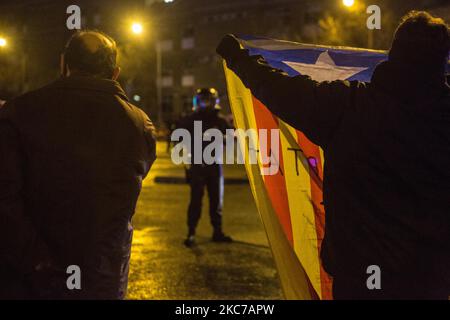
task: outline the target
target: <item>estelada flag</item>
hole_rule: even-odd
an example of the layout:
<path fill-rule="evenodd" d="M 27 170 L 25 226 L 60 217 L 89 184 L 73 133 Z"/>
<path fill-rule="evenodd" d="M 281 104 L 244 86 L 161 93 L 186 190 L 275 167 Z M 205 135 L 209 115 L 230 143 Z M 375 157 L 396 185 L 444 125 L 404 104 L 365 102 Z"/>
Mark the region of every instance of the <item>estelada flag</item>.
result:
<path fill-rule="evenodd" d="M 286 299 L 332 299 L 332 280 L 322 267 L 320 257 L 320 249 L 324 234 L 325 214 L 322 195 L 323 167 L 324 159 L 322 150 L 314 144 L 301 132 L 293 128 L 275 116 L 244 86 L 242 82 L 225 64 L 228 93 L 236 128 L 245 130 L 252 129 L 268 129 L 279 129 L 279 171 L 273 175 L 262 175 L 263 161 L 251 165 L 246 152 L 241 152 L 246 155 L 245 164 L 254 198 L 267 234 Z M 282 70 L 290 76 L 307 75 L 316 81 L 353 80 L 369 82 L 376 65 L 386 59 L 386 52 L 351 48 L 308 45 L 262 38 L 241 37 L 240 41 L 243 47 L 248 48 L 251 55 L 262 55 L 271 66 Z M 238 139 L 242 151 L 247 148 L 245 139 Z M 259 148 L 259 137 L 254 136 L 253 144 Z M 292 101 L 292 106 L 285 107 L 296 108 L 296 101 Z"/>

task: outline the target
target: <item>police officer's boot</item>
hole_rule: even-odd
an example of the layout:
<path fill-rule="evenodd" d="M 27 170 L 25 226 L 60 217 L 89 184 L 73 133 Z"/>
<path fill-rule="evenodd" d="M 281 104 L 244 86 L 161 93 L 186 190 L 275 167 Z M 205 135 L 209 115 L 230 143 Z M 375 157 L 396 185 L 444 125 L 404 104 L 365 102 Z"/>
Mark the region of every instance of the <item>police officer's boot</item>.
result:
<path fill-rule="evenodd" d="M 185 241 L 184 240 L 184 245 L 187 247 L 192 247 L 196 244 L 195 239 L 195 231 L 191 229 L 190 229 L 187 237 Z"/>
<path fill-rule="evenodd" d="M 229 243 L 233 242 L 233 239 L 229 236 L 225 235 L 222 230 L 215 230 L 212 237 L 212 241 L 215 242 L 225 243 Z"/>
<path fill-rule="evenodd" d="M 195 244 L 195 237 L 194 235 L 190 235 L 190 237 L 189 235 L 185 241 L 184 240 L 184 245 L 187 247 L 193 247 Z"/>

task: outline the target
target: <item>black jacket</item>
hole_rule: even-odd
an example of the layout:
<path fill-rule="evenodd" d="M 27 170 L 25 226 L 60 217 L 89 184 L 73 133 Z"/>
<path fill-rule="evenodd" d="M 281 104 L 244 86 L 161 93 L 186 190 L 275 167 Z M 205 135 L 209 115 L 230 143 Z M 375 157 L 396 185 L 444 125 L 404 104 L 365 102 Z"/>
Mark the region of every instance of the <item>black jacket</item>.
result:
<path fill-rule="evenodd" d="M 407 277 L 411 283 L 421 281 L 427 285 L 450 288 L 450 92 L 443 73 L 433 74 L 416 66 L 405 66 L 392 62 L 385 62 L 378 66 L 370 84 L 357 82 L 339 81 L 318 83 L 307 76 L 289 77 L 284 73 L 267 65 L 261 56 L 249 56 L 248 51 L 223 43 L 217 50 L 225 59 L 229 67 L 240 77 L 256 98 L 262 101 L 279 118 L 302 131 L 315 143 L 323 148 L 325 157 L 324 180 L 324 203 L 326 211 L 326 229 L 322 252 L 323 265 L 331 275 L 367 279 L 366 268 L 371 265 L 378 265 L 384 273 L 393 277 Z"/>
<path fill-rule="evenodd" d="M 126 292 L 132 232 L 131 221 L 142 182 L 155 159 L 155 142 L 152 123 L 143 111 L 130 104 L 119 84 L 114 81 L 75 76 L 59 80 L 41 89 L 26 94 L 13 100 L 0 109 L 0 298 L 90 298 L 112 299 L 123 298 Z M 66 287 L 66 268 L 70 265 L 78 265 L 81 269 L 82 291 L 69 291 Z M 36 267 L 50 262 L 53 271 L 36 272 Z"/>

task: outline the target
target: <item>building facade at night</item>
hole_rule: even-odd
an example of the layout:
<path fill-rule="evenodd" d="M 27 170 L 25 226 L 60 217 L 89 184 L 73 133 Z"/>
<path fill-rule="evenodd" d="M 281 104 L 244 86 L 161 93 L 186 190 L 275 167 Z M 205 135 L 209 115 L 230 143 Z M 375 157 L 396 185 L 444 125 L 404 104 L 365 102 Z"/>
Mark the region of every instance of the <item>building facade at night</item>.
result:
<path fill-rule="evenodd" d="M 86 0 L 70 1 L 26 0 L 19 2 L 6 0 L 1 6 L 0 18 L 6 20 L 15 45 L 16 55 L 23 65 L 24 76 L 19 86 L 11 91 L 20 93 L 43 85 L 58 76 L 59 57 L 65 42 L 72 32 L 66 28 L 67 7 L 72 4 L 80 5 L 82 16 L 82 28 L 97 29 L 104 31 L 114 37 L 122 49 L 131 47 L 121 81 L 130 97 L 140 98 L 134 101 L 155 119 L 157 114 L 156 85 L 156 44 L 160 45 L 162 58 L 161 79 L 162 93 L 161 97 L 163 116 L 167 120 L 192 109 L 192 95 L 197 87 L 215 87 L 220 91 L 225 111 L 228 110 L 225 83 L 221 62 L 215 53 L 215 49 L 222 36 L 227 33 L 257 35 L 294 40 L 313 41 L 317 27 L 317 20 L 322 10 L 323 0 L 249 0 L 245 1 L 235 0 L 224 1 L 220 0 L 132 0 L 128 1 L 110 0 L 102 0 L 90 1 Z M 132 47 L 136 44 L 128 29 L 131 19 L 142 21 L 150 36 L 141 40 L 137 47 Z M 131 74 L 129 64 L 138 70 Z"/>
<path fill-rule="evenodd" d="M 322 10 L 321 1 L 278 0 L 272 1 L 250 0 L 246 1 L 232 0 L 228 1 L 214 0 L 180 0 L 169 4 L 161 3 L 154 4 L 151 8 L 151 16 L 157 17 L 158 33 L 162 54 L 162 100 L 164 117 L 168 119 L 183 112 L 188 112 L 192 107 L 192 96 L 195 88 L 204 87 L 216 87 L 221 94 L 222 104 L 226 112 L 228 107 L 225 82 L 222 63 L 216 54 L 215 49 L 222 36 L 228 33 L 254 35 L 293 40 L 314 40 L 315 24 Z M 295 35 L 296 39 L 291 38 Z"/>
<path fill-rule="evenodd" d="M 57 0 L 24 0 L 20 1 L 2 0 L 0 4 L 0 35 L 6 32 L 10 37 L 11 48 L 0 52 L 0 67 L 4 64 L 4 77 L 0 79 L 0 98 L 6 98 L 43 85 L 56 78 L 59 73 L 59 57 L 65 42 L 72 32 L 66 28 L 67 6 L 75 4 L 81 7 L 82 27 L 102 30 L 116 39 L 119 47 L 123 74 L 119 80 L 132 100 L 155 120 L 160 114 L 165 121 L 174 119 L 184 112 L 190 111 L 192 106 L 192 95 L 197 87 L 215 87 L 220 91 L 225 114 L 229 111 L 222 63 L 215 53 L 215 49 L 222 36 L 228 33 L 259 36 L 309 43 L 328 42 L 323 39 L 323 30 L 319 21 L 328 15 L 343 16 L 341 0 L 141 0 Z M 395 12 L 390 22 L 393 26 L 408 9 L 429 9 L 448 18 L 449 6 L 445 0 L 390 1 L 386 0 L 375 1 Z M 144 28 L 144 36 L 139 39 L 130 33 L 130 24 L 133 20 L 141 22 Z M 158 61 L 156 51 L 158 44 L 161 52 L 160 72 L 157 72 Z M 160 78 L 161 90 L 157 91 L 157 78 Z M 391 39 L 383 39 L 384 49 Z M 364 45 L 346 42 L 345 45 Z M 384 29 L 382 34 L 393 34 Z"/>

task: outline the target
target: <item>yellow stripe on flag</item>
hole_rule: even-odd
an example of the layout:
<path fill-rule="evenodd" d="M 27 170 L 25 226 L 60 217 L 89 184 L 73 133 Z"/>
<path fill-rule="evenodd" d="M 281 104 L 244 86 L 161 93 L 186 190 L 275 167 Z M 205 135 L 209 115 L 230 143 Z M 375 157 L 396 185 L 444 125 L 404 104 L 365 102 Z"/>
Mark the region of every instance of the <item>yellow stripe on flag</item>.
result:
<path fill-rule="evenodd" d="M 308 160 L 298 152 L 292 150 L 299 149 L 298 145 L 293 143 L 293 138 L 297 136 L 295 129 L 279 120 L 281 132 L 281 149 L 283 154 L 284 164 L 284 173 L 288 195 L 289 207 L 291 216 L 292 230 L 294 237 L 294 248 L 295 252 L 306 272 L 313 287 L 321 299 L 322 293 L 320 271 L 319 249 L 317 243 L 317 237 L 316 224 L 314 210 L 311 200 L 311 179 L 309 175 L 308 166 L 300 163 L 302 160 L 305 164 Z"/>
<path fill-rule="evenodd" d="M 241 149 L 246 156 L 245 161 L 247 173 L 255 201 L 266 232 L 279 275 L 284 294 L 287 299 L 309 300 L 314 298 L 310 291 L 310 286 L 307 275 L 299 260 L 286 237 L 274 210 L 267 192 L 261 172 L 260 164 L 249 164 L 248 157 L 248 152 L 244 152 L 246 149 L 246 141 L 241 140 L 239 141 Z M 252 128 L 257 130 L 255 116 L 253 110 L 253 100 L 251 92 L 245 87 L 240 79 L 230 70 L 224 64 L 230 102 L 234 118 L 235 126 L 240 129 L 246 130 Z M 254 144 L 259 147 L 259 143 Z"/>

